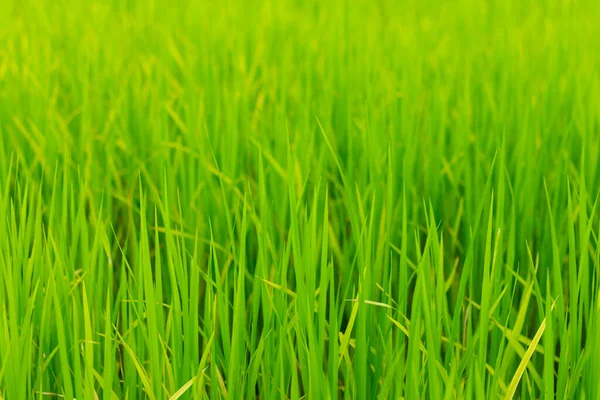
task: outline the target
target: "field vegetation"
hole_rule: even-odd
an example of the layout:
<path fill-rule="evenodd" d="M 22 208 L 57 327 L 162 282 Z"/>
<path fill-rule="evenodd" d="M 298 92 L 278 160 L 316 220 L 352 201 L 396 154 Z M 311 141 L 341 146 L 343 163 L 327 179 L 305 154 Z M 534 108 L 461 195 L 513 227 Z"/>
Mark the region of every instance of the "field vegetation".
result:
<path fill-rule="evenodd" d="M 224 0 L 0 1 L 0 399 L 343 399 L 600 399 L 600 210 L 600 2 L 591 0 L 494 0 L 260 1 Z"/>

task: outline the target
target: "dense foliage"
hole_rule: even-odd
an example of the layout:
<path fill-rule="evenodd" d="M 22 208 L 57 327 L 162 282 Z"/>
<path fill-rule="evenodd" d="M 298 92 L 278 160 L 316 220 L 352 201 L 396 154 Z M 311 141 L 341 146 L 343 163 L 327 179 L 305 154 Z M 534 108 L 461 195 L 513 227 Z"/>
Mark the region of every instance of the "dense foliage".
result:
<path fill-rule="evenodd" d="M 590 0 L 498 1 L 454 0 L 305 1 L 287 0 L 6 1 L 0 1 L 0 275 L 0 400 L 61 396 L 68 399 L 329 398 L 385 399 L 524 398 L 598 398 L 600 361 L 600 221 L 597 203 L 600 186 L 600 2 Z"/>

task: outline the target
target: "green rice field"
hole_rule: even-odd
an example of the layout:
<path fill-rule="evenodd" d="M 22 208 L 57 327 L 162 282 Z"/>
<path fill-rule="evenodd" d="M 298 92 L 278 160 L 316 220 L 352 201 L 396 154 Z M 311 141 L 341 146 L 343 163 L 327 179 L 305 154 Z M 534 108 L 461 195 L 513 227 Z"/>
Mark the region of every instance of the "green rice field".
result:
<path fill-rule="evenodd" d="M 596 0 L 219 0 L 0 0 L 0 399 L 156 400 L 197 399 L 600 399 L 600 2 Z"/>

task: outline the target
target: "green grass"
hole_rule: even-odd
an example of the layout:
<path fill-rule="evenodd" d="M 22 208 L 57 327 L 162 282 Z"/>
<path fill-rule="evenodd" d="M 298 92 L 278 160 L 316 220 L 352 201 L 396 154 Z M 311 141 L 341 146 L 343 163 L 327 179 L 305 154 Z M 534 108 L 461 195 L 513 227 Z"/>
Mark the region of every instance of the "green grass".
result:
<path fill-rule="evenodd" d="M 360 399 L 600 398 L 600 210 L 600 2 L 559 0 L 260 1 L 145 1 L 3 0 L 0 11 L 0 399 L 219 399 L 353 398 Z"/>

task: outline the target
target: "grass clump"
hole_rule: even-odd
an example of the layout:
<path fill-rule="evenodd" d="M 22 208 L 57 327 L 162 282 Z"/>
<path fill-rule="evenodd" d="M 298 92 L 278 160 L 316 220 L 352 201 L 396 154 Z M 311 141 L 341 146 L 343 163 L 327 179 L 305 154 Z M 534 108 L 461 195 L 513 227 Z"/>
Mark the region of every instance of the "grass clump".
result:
<path fill-rule="evenodd" d="M 600 184 L 600 55 L 595 38 L 600 36 L 600 4 L 594 1 L 365 1 L 349 2 L 249 1 L 33 1 L 3 2 L 0 8 L 0 335 L 0 399 L 63 397 L 68 399 L 421 398 L 599 398 L 600 322 L 600 217 L 597 207 Z"/>

